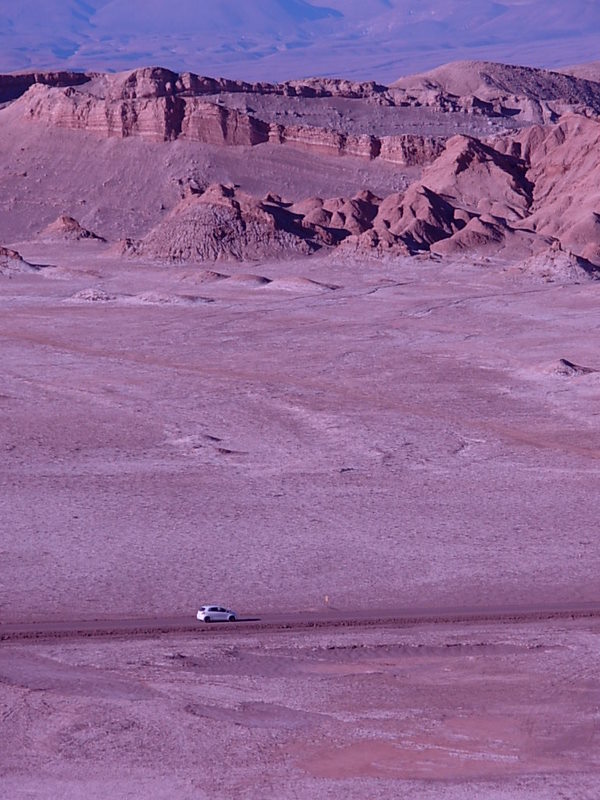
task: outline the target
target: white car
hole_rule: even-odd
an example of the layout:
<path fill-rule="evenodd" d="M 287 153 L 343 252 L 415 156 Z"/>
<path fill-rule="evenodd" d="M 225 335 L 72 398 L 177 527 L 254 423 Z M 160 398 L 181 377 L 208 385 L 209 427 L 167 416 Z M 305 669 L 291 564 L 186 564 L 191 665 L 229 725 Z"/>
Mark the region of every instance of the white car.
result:
<path fill-rule="evenodd" d="M 197 619 L 206 623 L 215 622 L 222 622 L 226 621 L 231 622 L 235 622 L 237 618 L 236 612 L 230 609 L 215 605 L 205 605 L 200 607 L 197 613 Z"/>

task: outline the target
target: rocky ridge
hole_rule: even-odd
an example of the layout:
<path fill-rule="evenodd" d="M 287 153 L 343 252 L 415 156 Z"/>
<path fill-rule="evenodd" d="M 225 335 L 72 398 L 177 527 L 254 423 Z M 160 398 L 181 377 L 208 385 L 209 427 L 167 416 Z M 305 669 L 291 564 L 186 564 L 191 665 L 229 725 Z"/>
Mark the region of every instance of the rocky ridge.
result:
<path fill-rule="evenodd" d="M 494 117 L 516 117 L 527 123 L 542 123 L 555 122 L 562 115 L 569 112 L 598 117 L 600 113 L 600 82 L 575 75 L 535 68 L 489 62 L 454 62 L 425 73 L 399 79 L 389 87 L 388 94 L 396 105 L 421 105 L 434 107 L 442 111 L 461 111 Z"/>
<path fill-rule="evenodd" d="M 356 156 L 410 166 L 428 164 L 441 153 L 446 136 L 426 136 L 410 132 L 399 135 L 356 134 L 336 128 L 274 121 L 247 108 L 236 108 L 226 102 L 229 96 L 289 97 L 306 99 L 331 98 L 355 100 L 386 107 L 415 108 L 516 120 L 523 124 L 555 122 L 565 111 L 592 117 L 600 116 L 600 85 L 594 81 L 551 71 L 483 62 L 457 62 L 424 74 L 401 79 L 389 87 L 373 82 L 358 83 L 345 80 L 319 78 L 275 84 L 254 83 L 175 72 L 155 66 L 113 75 L 55 73 L 46 75 L 3 76 L 9 97 L 21 92 L 22 113 L 26 119 L 69 129 L 86 130 L 108 138 L 138 136 L 154 141 L 186 140 L 216 145 L 253 146 L 268 142 L 312 152 Z"/>
<path fill-rule="evenodd" d="M 278 93 L 303 97 L 335 96 L 356 98 L 374 92 L 376 97 L 380 87 L 339 81 L 296 82 L 280 86 L 247 84 L 224 80 L 216 80 L 189 75 L 179 76 L 166 70 L 151 69 L 137 71 L 124 78 L 101 78 L 82 89 L 71 86 L 64 88 L 38 83 L 30 87 L 19 102 L 25 119 L 71 130 L 84 130 L 105 137 L 141 137 L 151 141 L 171 141 L 179 139 L 213 145 L 250 146 L 266 143 L 288 146 L 310 152 L 356 156 L 412 166 L 430 162 L 443 150 L 444 139 L 440 137 L 405 134 L 397 136 L 354 135 L 341 131 L 305 125 L 286 125 L 265 121 L 253 115 L 203 98 L 218 91 Z"/>
<path fill-rule="evenodd" d="M 509 250 L 531 260 L 528 269 L 539 276 L 595 274 L 600 264 L 600 174 L 596 156 L 600 142 L 598 84 L 553 72 L 483 63 L 453 64 L 390 88 L 325 79 L 274 85 L 215 79 L 151 68 L 114 76 L 87 76 L 84 85 L 68 87 L 34 83 L 13 106 L 13 118 L 96 134 L 104 138 L 137 138 L 157 142 L 179 140 L 226 148 L 264 145 L 305 150 L 309 153 L 383 160 L 414 169 L 396 191 L 376 194 L 361 186 L 343 196 L 302 197 L 298 189 L 285 199 L 272 192 L 260 198 L 236 185 L 235 178 L 218 183 L 203 180 L 201 170 L 191 180 L 177 182 L 188 190 L 175 205 L 162 206 L 148 234 L 124 244 L 126 252 L 175 261 L 243 260 L 337 248 L 347 252 L 452 255 L 474 250 Z M 434 96 L 474 97 L 493 113 L 525 113 L 510 105 L 516 97 L 526 97 L 530 103 L 551 103 L 541 117 L 555 117 L 564 102 L 572 110 L 552 122 L 539 122 L 485 136 L 464 135 L 428 137 L 419 133 L 389 136 L 272 121 L 258 99 L 251 108 L 247 97 L 287 92 L 309 104 L 309 98 L 331 96 L 345 101 L 331 107 L 343 125 L 347 102 L 402 103 L 403 94 L 419 89 Z M 44 230 L 41 236 L 78 239 L 94 237 L 73 218 L 65 215 Z M 282 114 L 301 115 L 294 104 L 279 107 Z M 224 101 L 235 94 L 242 96 L 236 108 Z M 94 228 L 95 217 L 85 219 Z"/>
<path fill-rule="evenodd" d="M 513 136 L 487 142 L 461 135 L 449 139 L 442 154 L 403 192 L 380 197 L 364 189 L 352 197 L 325 198 L 315 197 L 291 203 L 271 194 L 261 200 L 239 192 L 235 186 L 211 186 L 191 192 L 145 239 L 129 248 L 134 252 L 172 260 L 216 260 L 222 258 L 244 259 L 285 252 L 308 253 L 321 248 L 341 247 L 345 251 L 447 255 L 507 247 L 525 257 L 544 256 L 547 268 L 537 260 L 530 263 L 531 271 L 551 279 L 553 275 L 595 275 L 600 266 L 600 227 L 598 220 L 600 169 L 595 157 L 600 140 L 600 122 L 572 115 L 551 126 L 536 126 Z M 574 203 L 572 188 L 578 186 L 584 200 Z"/>

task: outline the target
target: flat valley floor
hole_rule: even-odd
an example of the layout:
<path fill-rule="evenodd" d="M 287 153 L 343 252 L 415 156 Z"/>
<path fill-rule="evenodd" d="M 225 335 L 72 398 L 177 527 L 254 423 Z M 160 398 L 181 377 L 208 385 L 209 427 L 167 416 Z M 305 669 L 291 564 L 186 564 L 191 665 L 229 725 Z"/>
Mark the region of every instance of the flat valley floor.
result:
<path fill-rule="evenodd" d="M 503 625 L 444 625 L 263 632 L 204 627 L 194 634 L 156 638 L 3 643 L 0 661 L 0 704 L 3 745 L 0 757 L 3 799 L 60 798 L 64 800 L 140 797 L 187 800 L 345 798 L 353 799 L 498 800 L 592 800 L 598 796 L 600 757 L 599 623 L 598 619 Z"/>
<path fill-rule="evenodd" d="M 193 615 L 201 602 L 219 601 L 247 614 L 338 609 L 549 608 L 598 603 L 600 570 L 599 511 L 599 283 L 555 283 L 486 257 L 453 262 L 424 258 L 379 260 L 345 256 L 235 265 L 168 267 L 121 258 L 104 245 L 17 245 L 28 262 L 54 265 L 37 273 L 0 276 L 0 412 L 2 417 L 0 623 Z M 2 797 L 250 797 L 594 798 L 598 796 L 598 624 L 593 619 L 516 625 L 354 629 L 325 632 L 211 634 L 154 639 L 2 644 L 0 679 Z M 590 369 L 570 369 L 561 358 Z"/>

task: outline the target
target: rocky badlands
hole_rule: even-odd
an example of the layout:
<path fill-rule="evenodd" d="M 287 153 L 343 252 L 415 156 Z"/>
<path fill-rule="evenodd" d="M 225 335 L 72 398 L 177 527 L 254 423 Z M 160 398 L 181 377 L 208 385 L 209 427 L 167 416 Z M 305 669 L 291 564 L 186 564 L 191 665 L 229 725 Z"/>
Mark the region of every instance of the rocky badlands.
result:
<path fill-rule="evenodd" d="M 599 412 L 600 370 L 600 73 L 596 63 L 560 72 L 483 62 L 458 62 L 386 85 L 329 79 L 253 84 L 149 67 L 119 74 L 58 72 L 0 75 L 1 526 L 0 555 L 0 796 L 8 798 L 494 798 L 597 798 L 600 792 Z M 224 627 L 195 625 L 196 608 L 208 600 L 235 607 L 244 621 Z"/>

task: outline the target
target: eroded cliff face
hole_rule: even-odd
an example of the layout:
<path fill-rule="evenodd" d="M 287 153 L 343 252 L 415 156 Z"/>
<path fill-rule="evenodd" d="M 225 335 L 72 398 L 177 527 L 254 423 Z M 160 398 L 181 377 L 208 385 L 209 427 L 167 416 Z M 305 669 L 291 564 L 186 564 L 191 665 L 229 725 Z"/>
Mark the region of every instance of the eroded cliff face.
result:
<path fill-rule="evenodd" d="M 15 99 L 35 83 L 53 86 L 75 86 L 93 82 L 95 86 L 92 91 L 97 94 L 115 99 L 132 99 L 145 97 L 213 95 L 223 93 L 271 94 L 292 97 L 314 98 L 319 97 L 343 97 L 357 99 L 374 99 L 381 96 L 383 102 L 389 102 L 387 87 L 373 81 L 357 82 L 332 78 L 310 78 L 279 83 L 253 82 L 217 77 L 202 76 L 191 72 L 178 73 L 162 67 L 151 66 L 120 73 L 87 73 L 68 71 L 15 73 L 0 75 L 0 89 L 11 87 L 12 95 L 10 99 Z"/>
<path fill-rule="evenodd" d="M 148 67 L 112 76 L 107 76 L 111 89 L 111 96 L 124 98 L 149 97 L 157 97 L 169 95 L 192 96 L 237 93 L 310 98 L 323 97 L 342 97 L 354 99 L 369 99 L 374 101 L 378 98 L 383 102 L 389 102 L 387 96 L 387 87 L 373 81 L 359 82 L 330 78 L 312 78 L 275 84 L 264 82 L 249 82 L 224 78 L 216 78 L 198 75 L 190 72 L 178 73 L 159 67 Z"/>
<path fill-rule="evenodd" d="M 187 140 L 210 144 L 220 144 L 233 146 L 240 145 L 253 146 L 270 140 L 270 126 L 266 123 L 249 114 L 244 114 L 232 109 L 225 108 L 216 104 L 202 101 L 196 98 L 183 99 L 183 115 L 178 136 Z"/>
<path fill-rule="evenodd" d="M 600 240 L 597 148 L 600 140 L 600 122 L 570 115 L 553 126 L 538 126 L 490 144 L 461 134 L 451 138 L 440 156 L 403 192 L 380 197 L 364 189 L 351 197 L 309 198 L 291 204 L 272 194 L 261 200 L 237 192 L 236 187 L 212 186 L 186 199 L 139 246 L 138 251 L 171 260 L 205 260 L 234 257 L 243 258 L 334 247 L 346 252 L 449 255 L 475 251 L 498 251 L 505 248 L 524 257 L 533 256 L 532 269 L 550 261 L 565 281 L 600 275 Z"/>
<path fill-rule="evenodd" d="M 216 145 L 252 145 L 269 140 L 269 127 L 253 117 L 194 98 L 183 98 L 176 95 L 161 94 L 153 96 L 102 98 L 78 91 L 72 87 L 57 89 L 38 84 L 31 87 L 22 100 L 25 119 L 73 130 L 84 130 L 101 136 L 123 138 L 138 136 L 151 141 L 167 141 L 181 138 Z"/>
<path fill-rule="evenodd" d="M 174 138 L 171 133 L 180 127 L 182 104 L 174 98 L 159 97 L 151 98 L 111 100 L 96 97 L 90 94 L 79 92 L 75 88 L 57 89 L 37 84 L 32 86 L 19 102 L 24 106 L 24 119 L 73 130 L 83 130 L 103 136 L 125 137 L 135 135 L 158 141 Z"/>
<path fill-rule="evenodd" d="M 443 152 L 446 142 L 446 137 L 414 135 L 385 136 L 380 138 L 380 146 L 379 157 L 384 161 L 407 166 L 420 166 L 430 164 Z"/>
<path fill-rule="evenodd" d="M 221 151 L 184 146 L 166 150 L 209 154 L 205 163 L 168 178 L 179 187 L 146 227 L 131 228 L 131 217 L 119 225 L 119 236 L 128 237 L 127 251 L 166 260 L 197 261 L 258 258 L 332 248 L 370 253 L 449 255 L 474 250 L 519 252 L 525 257 L 551 251 L 553 264 L 573 267 L 573 274 L 596 275 L 600 269 L 599 176 L 597 153 L 600 140 L 600 120 L 578 113 L 565 115 L 555 124 L 521 126 L 492 136 L 486 122 L 481 135 L 451 134 L 452 128 L 474 117 L 443 115 L 448 135 L 438 136 L 413 133 L 386 135 L 402 111 L 383 107 L 387 93 L 376 85 L 320 80 L 275 86 L 207 78 L 155 68 L 114 76 L 91 76 L 81 85 L 64 87 L 36 82 L 6 113 L 20 130 L 38 124 L 34 138 L 39 142 L 49 126 L 93 133 L 102 138 L 136 138 L 159 142 L 178 140 L 225 148 Z M 339 194 L 326 180 L 315 190 L 320 196 L 307 197 L 306 184 L 298 181 L 291 190 L 286 171 L 279 184 L 265 184 L 272 162 L 281 170 L 302 162 L 302 182 L 318 163 L 352 175 Z M 41 232 L 45 238 L 91 239 L 92 233 L 65 214 Z M 285 200 L 270 191 L 263 199 L 240 192 L 240 160 L 261 163 L 262 189 L 255 190 L 255 173 L 245 185 L 249 191 L 283 190 L 291 195 Z M 478 88 L 480 77 L 462 69 L 443 78 L 450 88 L 467 92 Z M 41 178 L 31 181 L 26 170 L 12 174 L 28 204 Z M 560 92 L 576 100 L 574 84 L 552 78 L 548 96 L 558 103 Z M 517 72 L 534 103 L 544 99 L 541 87 L 532 98 L 540 75 Z M 369 171 L 394 175 L 373 193 L 363 175 Z M 372 164 L 339 165 L 338 157 L 395 163 L 398 169 Z M 412 114 L 412 128 L 419 130 L 437 114 Z M 213 163 L 222 157 L 225 164 L 217 180 L 209 177 Z M 336 102 L 320 102 L 326 92 L 335 93 Z M 308 153 L 306 159 L 288 151 L 287 147 Z M 289 93 L 273 103 L 272 92 Z M 148 200 L 142 191 L 137 214 Z M 98 231 L 95 218 L 82 220 Z M 146 188 L 156 178 L 150 169 Z M 310 160 L 310 153 L 331 157 Z M 130 143 L 141 150 L 163 151 Z M 366 107 L 365 98 L 379 105 Z M 439 94 L 439 86 L 425 89 Z"/>
<path fill-rule="evenodd" d="M 135 71 L 127 75 L 97 77 L 90 87 L 59 87 L 38 83 L 32 84 L 19 101 L 23 117 L 29 121 L 74 130 L 84 130 L 100 136 L 124 138 L 138 136 L 151 141 L 168 141 L 179 139 L 214 145 L 237 146 L 254 146 L 266 142 L 322 154 L 382 160 L 409 166 L 428 164 L 443 150 L 445 137 L 404 134 L 396 136 L 375 136 L 368 134 L 355 134 L 314 125 L 281 124 L 263 120 L 253 113 L 225 106 L 218 98 L 219 92 L 291 93 L 295 96 L 340 96 L 354 98 L 381 94 L 377 84 L 354 84 L 342 81 L 297 82 L 283 85 L 255 84 L 199 77 L 188 73 L 182 75 L 158 68 Z"/>

